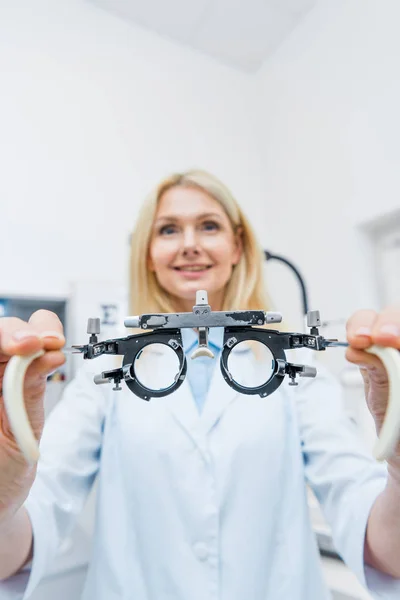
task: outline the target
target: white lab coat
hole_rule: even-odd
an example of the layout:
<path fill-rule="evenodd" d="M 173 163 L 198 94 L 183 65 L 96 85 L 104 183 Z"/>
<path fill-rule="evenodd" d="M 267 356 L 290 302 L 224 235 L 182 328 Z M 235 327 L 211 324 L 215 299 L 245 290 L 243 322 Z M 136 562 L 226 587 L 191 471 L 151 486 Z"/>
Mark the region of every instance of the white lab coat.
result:
<path fill-rule="evenodd" d="M 92 373 L 111 366 L 101 358 L 86 363 L 47 422 L 41 445 L 42 456 L 37 479 L 26 503 L 33 524 L 35 551 L 29 582 L 21 575 L 0 584 L 0 591 L 26 589 L 25 600 L 49 568 L 60 541 L 67 535 L 83 506 L 96 474 L 98 478 L 96 532 L 83 600 L 323 600 L 330 597 L 323 580 L 317 548 L 307 509 L 306 482 L 314 489 L 332 529 L 336 546 L 348 565 L 377 598 L 400 598 L 400 582 L 363 566 L 364 534 L 370 508 L 385 484 L 386 470 L 372 461 L 357 438 L 354 426 L 342 412 L 340 387 L 320 364 L 316 380 L 301 380 L 298 388 L 289 387 L 287 379 L 272 396 L 265 398 L 238 394 L 225 383 L 217 365 L 202 415 L 198 413 L 186 381 L 175 394 L 146 402 L 136 397 L 124 386 L 122 393 L 92 383 Z M 239 356 L 244 374 L 262 368 L 248 349 Z M 150 370 L 169 368 L 155 355 L 149 363 Z M 312 351 L 304 350 L 297 355 L 307 365 L 312 361 Z"/>

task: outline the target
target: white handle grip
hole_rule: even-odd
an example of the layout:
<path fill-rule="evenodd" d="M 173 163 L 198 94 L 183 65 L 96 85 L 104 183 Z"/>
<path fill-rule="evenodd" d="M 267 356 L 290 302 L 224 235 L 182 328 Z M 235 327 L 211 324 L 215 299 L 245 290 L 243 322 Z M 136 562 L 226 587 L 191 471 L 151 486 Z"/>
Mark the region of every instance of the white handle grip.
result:
<path fill-rule="evenodd" d="M 11 358 L 6 368 L 3 381 L 3 389 L 4 403 L 11 429 L 23 455 L 31 465 L 39 460 L 39 447 L 30 425 L 25 406 L 23 395 L 23 388 L 26 371 L 30 364 L 37 358 L 43 355 L 43 350 L 27 357 L 15 356 Z M 387 410 L 378 441 L 374 449 L 374 455 L 377 460 L 389 460 L 396 446 L 400 441 L 400 352 L 395 349 L 373 346 L 365 351 L 377 355 L 382 361 L 387 371 L 389 379 L 389 396 Z"/>
<path fill-rule="evenodd" d="M 31 427 L 26 410 L 23 395 L 24 380 L 27 369 L 32 362 L 44 354 L 43 349 L 29 356 L 14 356 L 9 360 L 4 374 L 3 383 L 3 390 L 4 404 L 12 432 L 21 451 L 28 463 L 32 465 L 38 461 L 40 455 L 38 444 Z"/>
<path fill-rule="evenodd" d="M 400 353 L 397 349 L 377 346 L 373 346 L 365 350 L 368 352 L 376 355 L 380 358 L 384 365 L 388 374 L 389 384 L 389 393 L 388 404 L 384 421 L 380 433 L 379 438 L 376 443 L 373 452 L 376 459 L 381 461 L 387 460 L 392 456 L 396 446 L 400 441 Z"/>

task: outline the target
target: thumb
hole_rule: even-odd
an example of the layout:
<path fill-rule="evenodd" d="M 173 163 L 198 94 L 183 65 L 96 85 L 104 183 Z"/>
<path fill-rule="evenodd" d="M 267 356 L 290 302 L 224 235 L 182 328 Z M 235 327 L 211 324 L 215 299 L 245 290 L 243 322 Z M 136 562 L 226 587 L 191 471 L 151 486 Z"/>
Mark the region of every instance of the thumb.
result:
<path fill-rule="evenodd" d="M 57 350 L 63 347 L 65 343 L 65 339 L 64 335 L 63 326 L 58 316 L 53 312 L 42 309 L 33 313 L 29 319 L 29 323 L 43 340 L 44 349 L 49 350 Z"/>

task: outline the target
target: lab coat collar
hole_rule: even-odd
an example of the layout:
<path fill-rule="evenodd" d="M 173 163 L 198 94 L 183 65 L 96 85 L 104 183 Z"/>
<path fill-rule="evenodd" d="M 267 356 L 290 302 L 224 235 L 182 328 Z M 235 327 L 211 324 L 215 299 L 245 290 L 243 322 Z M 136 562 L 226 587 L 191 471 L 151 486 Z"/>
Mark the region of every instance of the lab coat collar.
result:
<path fill-rule="evenodd" d="M 219 356 L 214 359 L 216 362 L 211 381 L 206 401 L 200 415 L 193 399 L 189 384 L 186 379 L 178 390 L 166 398 L 166 405 L 175 419 L 179 424 L 192 439 L 202 453 L 203 457 L 207 460 L 207 436 L 222 417 L 227 408 L 232 404 L 239 395 L 237 391 L 228 386 L 223 377 L 220 369 Z M 243 361 L 243 372 L 245 376 L 249 368 L 249 361 L 253 359 L 251 351 L 247 349 L 241 358 Z"/>
<path fill-rule="evenodd" d="M 189 384 L 186 379 L 177 391 L 166 398 L 166 405 L 173 416 L 179 424 L 192 439 L 201 452 L 206 461 L 208 461 L 208 456 L 206 436 L 218 422 L 227 408 L 234 400 L 238 396 L 238 392 L 228 386 L 222 376 L 219 365 L 220 364 L 216 364 L 212 377 L 208 394 L 203 410 L 200 415 L 193 399 Z"/>

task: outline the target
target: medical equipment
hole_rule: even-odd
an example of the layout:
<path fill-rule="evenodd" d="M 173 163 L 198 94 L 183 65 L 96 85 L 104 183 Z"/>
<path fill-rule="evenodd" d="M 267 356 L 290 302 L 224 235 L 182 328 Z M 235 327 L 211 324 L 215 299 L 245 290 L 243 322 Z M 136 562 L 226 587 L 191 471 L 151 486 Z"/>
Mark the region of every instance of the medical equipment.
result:
<path fill-rule="evenodd" d="M 289 385 L 298 385 L 296 377 L 314 378 L 318 372 L 315 367 L 292 363 L 286 360 L 285 350 L 304 348 L 319 351 L 335 346 L 348 346 L 348 342 L 340 342 L 335 339 L 327 339 L 320 335 L 318 328 L 321 324 L 319 311 L 308 311 L 307 316 L 307 325 L 310 329 L 310 334 L 286 332 L 261 327 L 265 325 L 282 322 L 281 313 L 258 310 L 212 311 L 208 301 L 207 291 L 201 290 L 196 293 L 196 302 L 192 312 L 180 313 L 146 314 L 126 318 L 124 323 L 127 328 L 141 329 L 146 332 L 123 337 L 97 341 L 100 330 L 100 319 L 88 319 L 89 343 L 84 345 L 76 345 L 64 350 L 82 354 L 84 359 L 92 359 L 105 355 L 123 355 L 123 362 L 120 368 L 105 371 L 94 377 L 94 384 L 115 383 L 113 390 L 120 390 L 122 380 L 133 393 L 144 400 L 166 396 L 178 389 L 186 378 L 187 364 L 182 344 L 181 328 L 195 328 L 198 334 L 198 346 L 191 357 L 206 356 L 213 359 L 213 354 L 208 346 L 208 332 L 210 327 L 224 327 L 224 338 L 220 361 L 222 375 L 228 385 L 242 394 L 258 395 L 264 398 L 277 390 L 287 374 L 290 380 Z M 4 401 L 11 427 L 17 442 L 27 461 L 33 463 L 39 459 L 39 450 L 26 413 L 23 397 L 23 386 L 26 370 L 32 361 L 44 353 L 39 352 L 29 357 L 15 356 L 11 358 L 5 372 L 3 383 Z M 396 349 L 373 346 L 366 350 L 380 357 L 388 372 L 390 384 L 388 409 L 374 453 L 378 460 L 388 460 L 400 438 L 400 354 Z M 272 354 L 272 372 L 265 382 L 253 387 L 247 387 L 238 382 L 229 370 L 229 359 L 232 352 L 240 342 L 258 342 L 267 347 Z M 160 389 L 153 389 L 144 385 L 137 373 L 137 361 L 145 349 L 155 344 L 160 344 L 175 352 L 180 367 L 171 384 Z"/>

